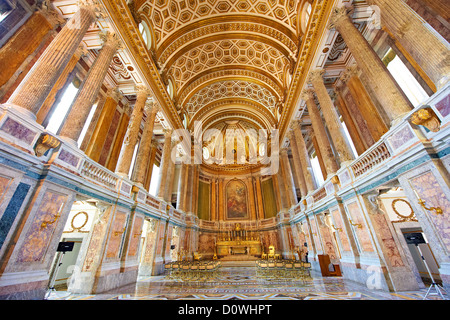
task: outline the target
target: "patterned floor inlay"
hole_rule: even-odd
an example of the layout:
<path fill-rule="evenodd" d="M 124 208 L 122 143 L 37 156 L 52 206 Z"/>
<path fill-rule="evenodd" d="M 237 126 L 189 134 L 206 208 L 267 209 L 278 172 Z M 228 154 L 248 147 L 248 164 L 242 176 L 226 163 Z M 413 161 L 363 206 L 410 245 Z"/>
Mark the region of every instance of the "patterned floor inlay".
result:
<path fill-rule="evenodd" d="M 369 290 L 366 286 L 338 277 L 324 277 L 312 271 L 310 278 L 305 280 L 293 279 L 281 281 L 269 281 L 258 278 L 254 267 L 222 267 L 214 279 L 200 279 L 196 281 L 183 281 L 165 276 L 157 276 L 139 279 L 136 283 L 104 293 L 92 295 L 74 294 L 63 291 L 52 292 L 48 298 L 50 300 L 422 300 L 428 289 L 406 292 L 386 292 L 378 290 Z M 434 294 L 427 297 L 431 300 L 443 300 L 438 296 Z"/>

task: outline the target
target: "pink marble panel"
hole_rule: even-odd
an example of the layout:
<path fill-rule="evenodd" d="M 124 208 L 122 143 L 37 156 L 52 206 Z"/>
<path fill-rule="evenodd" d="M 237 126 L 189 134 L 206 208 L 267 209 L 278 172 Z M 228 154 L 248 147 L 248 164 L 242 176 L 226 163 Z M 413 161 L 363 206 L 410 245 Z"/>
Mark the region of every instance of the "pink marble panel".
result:
<path fill-rule="evenodd" d="M 314 242 L 316 250 L 319 251 L 323 251 L 323 250 L 319 235 L 318 230 L 316 219 L 315 217 L 311 219 L 310 218 L 311 231 L 313 235 Z"/>
<path fill-rule="evenodd" d="M 135 256 L 137 252 L 139 243 L 140 242 L 143 223 L 144 219 L 141 217 L 136 217 L 135 220 L 130 238 L 128 254 L 128 256 Z"/>
<path fill-rule="evenodd" d="M 347 205 L 348 210 L 352 219 L 353 224 L 361 224 L 362 228 L 354 227 L 359 240 L 363 251 L 369 252 L 373 252 L 375 250 L 374 249 L 371 242 L 370 236 L 363 220 L 362 214 L 357 202 L 353 202 L 353 203 Z"/>
<path fill-rule="evenodd" d="M 445 117 L 450 114 L 450 94 L 448 95 L 437 103 L 435 105 L 436 109 L 441 113 L 441 115 Z"/>
<path fill-rule="evenodd" d="M 58 156 L 58 160 L 59 159 L 64 162 L 65 162 L 74 167 L 77 167 L 80 159 L 78 157 L 64 149 L 62 149 Z"/>
<path fill-rule="evenodd" d="M 399 251 L 390 230 L 384 215 L 381 214 L 371 215 L 371 219 L 376 223 L 377 227 L 377 231 L 381 239 L 384 248 L 383 252 L 384 252 L 385 257 L 393 267 L 403 267 L 404 264 Z"/>
<path fill-rule="evenodd" d="M 335 222 L 335 228 L 337 228 L 341 244 L 342 244 L 342 251 L 351 251 L 350 243 L 347 234 L 346 234 L 344 226 L 339 209 L 338 209 L 331 211 L 331 213 Z"/>
<path fill-rule="evenodd" d="M 107 250 L 106 257 L 109 258 L 114 258 L 118 257 L 120 245 L 123 237 L 125 233 L 126 220 L 127 216 L 125 213 L 118 211 L 114 220 L 110 237 Z"/>
<path fill-rule="evenodd" d="M 394 134 L 389 138 L 388 139 L 390 144 L 394 150 L 398 149 L 399 148 L 410 140 L 414 138 L 414 134 L 413 133 L 408 125 L 406 125 L 400 130 Z"/>
<path fill-rule="evenodd" d="M 410 180 L 412 186 L 420 198 L 424 201 L 427 208 L 434 207 L 439 207 L 443 210 L 443 214 L 437 214 L 432 210 L 423 210 L 432 222 L 436 230 L 438 231 L 444 245 L 445 245 L 447 252 L 450 252 L 450 202 L 443 191 L 441 186 L 432 172 L 428 172 Z"/>
<path fill-rule="evenodd" d="M 36 132 L 28 128 L 22 124 L 10 118 L 8 118 L 2 125 L 0 129 L 0 130 L 5 132 L 14 137 L 30 145 L 33 141 L 35 136 L 36 136 Z"/>
<path fill-rule="evenodd" d="M 50 243 L 55 229 L 58 224 L 59 218 L 63 211 L 69 196 L 57 193 L 53 191 L 47 190 L 44 195 L 32 219 L 32 222 L 25 236 L 25 240 L 19 251 L 17 261 L 22 263 L 25 262 L 36 262 L 41 260 L 45 254 Z"/>
<path fill-rule="evenodd" d="M 330 230 L 328 226 L 325 225 L 320 227 L 321 234 L 325 249 L 324 251 L 329 255 L 330 259 L 336 259 L 337 257 L 336 251 L 334 245 L 332 237 Z"/>
<path fill-rule="evenodd" d="M 101 221 L 95 224 L 92 233 L 84 263 L 81 271 L 91 271 L 92 269 L 97 263 L 100 257 L 105 239 L 106 231 L 108 226 L 107 222 L 112 211 L 113 210 L 109 209 L 102 218 Z"/>

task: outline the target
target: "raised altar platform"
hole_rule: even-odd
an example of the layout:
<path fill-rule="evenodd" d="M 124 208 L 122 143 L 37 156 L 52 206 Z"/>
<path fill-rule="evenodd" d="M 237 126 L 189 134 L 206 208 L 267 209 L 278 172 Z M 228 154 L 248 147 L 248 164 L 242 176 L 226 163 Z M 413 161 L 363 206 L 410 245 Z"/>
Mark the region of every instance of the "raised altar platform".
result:
<path fill-rule="evenodd" d="M 227 241 L 218 241 L 216 244 L 217 254 L 219 257 L 239 255 L 256 256 L 261 256 L 261 243 L 256 240 L 229 240 Z"/>

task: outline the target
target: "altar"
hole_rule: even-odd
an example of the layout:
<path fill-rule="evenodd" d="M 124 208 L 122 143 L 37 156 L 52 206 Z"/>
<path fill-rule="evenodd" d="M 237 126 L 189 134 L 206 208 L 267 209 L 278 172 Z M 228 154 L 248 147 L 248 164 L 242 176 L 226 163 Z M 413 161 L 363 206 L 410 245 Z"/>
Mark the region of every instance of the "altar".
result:
<path fill-rule="evenodd" d="M 223 241 L 218 241 L 216 244 L 217 256 L 236 255 L 241 254 L 244 255 L 248 255 L 261 256 L 261 243 L 256 240 L 225 240 Z"/>
<path fill-rule="evenodd" d="M 234 230 L 230 230 L 223 235 L 216 243 L 216 254 L 221 257 L 229 255 L 244 255 L 261 256 L 262 251 L 261 250 L 262 246 L 261 243 L 254 233 L 241 229 L 240 225 L 241 224 L 237 223 Z"/>

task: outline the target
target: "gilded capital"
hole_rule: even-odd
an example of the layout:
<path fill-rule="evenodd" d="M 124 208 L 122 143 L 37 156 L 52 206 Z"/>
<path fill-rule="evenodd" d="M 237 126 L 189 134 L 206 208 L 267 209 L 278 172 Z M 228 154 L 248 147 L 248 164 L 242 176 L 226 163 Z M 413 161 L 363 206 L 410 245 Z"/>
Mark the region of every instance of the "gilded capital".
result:
<path fill-rule="evenodd" d="M 348 8 L 344 6 L 340 7 L 336 7 L 332 9 L 332 12 L 330 18 L 328 27 L 329 29 L 333 29 L 337 27 L 346 19 L 348 19 Z"/>
<path fill-rule="evenodd" d="M 123 96 L 119 89 L 116 87 L 108 90 L 107 95 L 116 101 L 119 101 Z"/>
<path fill-rule="evenodd" d="M 167 128 L 163 129 L 163 130 L 165 138 L 170 138 L 172 134 L 172 130 L 173 132 L 172 128 Z"/>
<path fill-rule="evenodd" d="M 77 5 L 80 9 L 82 8 L 89 11 L 92 15 L 94 18 L 98 19 L 103 18 L 106 16 L 102 9 L 100 2 L 97 0 L 79 0 L 77 1 Z"/>
<path fill-rule="evenodd" d="M 320 81 L 323 82 L 323 76 L 325 72 L 325 70 L 323 69 L 316 69 L 312 71 L 311 71 L 308 76 L 308 82 L 312 83 L 316 81 Z"/>
<path fill-rule="evenodd" d="M 135 91 L 138 98 L 141 96 L 144 96 L 146 101 L 148 96 L 152 93 L 150 89 L 145 86 L 141 85 L 139 85 L 135 87 Z"/>
<path fill-rule="evenodd" d="M 122 43 L 120 38 L 116 33 L 112 32 L 107 32 L 109 31 L 103 32 L 103 31 L 99 33 L 100 38 L 103 42 L 103 46 L 108 46 L 118 49 L 122 47 Z"/>
<path fill-rule="evenodd" d="M 355 65 L 350 65 L 352 66 L 347 66 L 340 76 L 340 80 L 344 83 L 346 83 L 351 77 L 356 76 L 359 74 L 359 68 Z"/>
<path fill-rule="evenodd" d="M 312 89 L 306 89 L 304 90 L 303 90 L 300 96 L 302 100 L 306 101 L 310 99 L 314 99 L 314 90 Z"/>
<path fill-rule="evenodd" d="M 38 4 L 36 11 L 43 15 L 52 26 L 54 28 L 58 26 L 62 26 L 66 21 L 63 17 L 60 16 L 53 6 L 49 0 L 45 0 Z"/>

